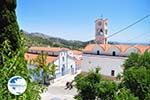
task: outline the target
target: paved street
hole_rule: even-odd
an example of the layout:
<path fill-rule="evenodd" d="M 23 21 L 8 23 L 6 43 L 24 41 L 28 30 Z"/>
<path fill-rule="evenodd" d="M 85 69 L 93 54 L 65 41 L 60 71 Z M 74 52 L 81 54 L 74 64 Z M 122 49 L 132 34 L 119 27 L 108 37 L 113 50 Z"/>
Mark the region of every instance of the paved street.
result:
<path fill-rule="evenodd" d="M 72 81 L 77 74 L 76 75 L 72 75 L 68 74 L 69 75 L 66 75 L 62 77 L 55 80 L 53 84 L 48 87 L 48 91 L 44 92 L 46 93 L 41 94 L 42 98 L 42 100 L 74 100 L 74 98 L 73 98 L 76 93 L 77 95 L 77 91 L 73 86 L 73 89 L 69 90 L 70 89 L 65 89 L 65 85 L 67 81 Z M 77 72 L 80 73 L 80 72 L 81 71 Z"/>

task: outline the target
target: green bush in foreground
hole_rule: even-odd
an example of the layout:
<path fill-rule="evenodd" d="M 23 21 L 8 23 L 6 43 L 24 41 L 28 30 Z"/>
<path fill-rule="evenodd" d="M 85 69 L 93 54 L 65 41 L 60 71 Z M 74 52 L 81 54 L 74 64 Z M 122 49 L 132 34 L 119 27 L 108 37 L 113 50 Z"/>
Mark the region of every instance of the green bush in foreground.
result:
<path fill-rule="evenodd" d="M 32 82 L 29 71 L 27 67 L 27 63 L 24 58 L 24 54 L 26 50 L 24 44 L 25 43 L 23 37 L 20 32 L 19 29 L 18 23 L 17 23 L 15 10 L 16 8 L 16 0 L 0 0 L 0 100 L 40 100 L 40 94 L 43 92 L 45 88 L 42 86 L 36 83 Z M 26 91 L 22 95 L 16 96 L 12 94 L 8 91 L 7 85 L 8 81 L 11 77 L 12 77 L 17 75 L 22 77 L 26 80 L 27 84 L 27 87 Z"/>
<path fill-rule="evenodd" d="M 0 49 L 3 51 L 8 52 L 9 55 L 1 54 L 2 56 L 5 60 L 3 65 L 0 65 L 0 78 L 1 76 L 0 81 L 0 100 L 40 100 L 40 94 L 44 91 L 45 87 L 42 87 L 44 86 L 37 84 L 39 83 L 32 82 L 29 71 L 27 67 L 27 63 L 24 58 L 25 49 L 23 47 L 16 50 L 19 51 L 15 53 L 11 53 L 10 46 L 8 45 L 8 41 L 5 41 L 3 45 L 4 49 Z M 8 81 L 11 77 L 16 76 L 21 76 L 26 80 L 27 84 L 27 88 L 26 90 L 22 95 L 16 96 L 12 94 L 8 91 L 7 85 Z M 9 58 L 9 56 L 10 55 L 13 57 Z"/>

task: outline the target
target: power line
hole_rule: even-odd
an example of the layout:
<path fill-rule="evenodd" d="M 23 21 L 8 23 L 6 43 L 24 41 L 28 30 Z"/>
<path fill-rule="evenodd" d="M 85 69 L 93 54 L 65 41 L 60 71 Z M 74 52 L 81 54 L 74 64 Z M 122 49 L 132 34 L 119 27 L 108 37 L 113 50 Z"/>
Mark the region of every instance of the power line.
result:
<path fill-rule="evenodd" d="M 142 21 L 150 16 L 150 15 L 147 15 L 142 18 L 133 23 L 122 29 L 108 36 L 107 38 L 109 38 L 117 34 L 118 34 L 123 31 L 133 26 Z"/>
<path fill-rule="evenodd" d="M 150 35 L 150 34 L 141 34 L 137 36 L 128 40 L 129 41 L 131 41 L 142 37 L 148 35 Z"/>

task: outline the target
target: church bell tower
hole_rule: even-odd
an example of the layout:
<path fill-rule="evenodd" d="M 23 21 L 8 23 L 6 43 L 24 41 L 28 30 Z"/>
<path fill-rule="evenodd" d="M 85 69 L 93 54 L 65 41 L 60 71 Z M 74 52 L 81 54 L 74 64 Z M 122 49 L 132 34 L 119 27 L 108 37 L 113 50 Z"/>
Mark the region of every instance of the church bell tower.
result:
<path fill-rule="evenodd" d="M 95 22 L 95 42 L 98 44 L 106 44 L 107 42 L 107 38 L 106 37 L 108 30 L 108 26 L 107 28 L 108 23 L 108 19 L 102 19 L 104 18 L 100 19 L 97 19 Z"/>

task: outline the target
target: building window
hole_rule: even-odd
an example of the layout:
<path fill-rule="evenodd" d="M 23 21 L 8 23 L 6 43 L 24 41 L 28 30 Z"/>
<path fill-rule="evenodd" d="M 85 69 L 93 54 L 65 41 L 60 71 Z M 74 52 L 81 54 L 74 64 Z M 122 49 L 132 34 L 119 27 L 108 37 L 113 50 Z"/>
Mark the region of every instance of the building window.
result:
<path fill-rule="evenodd" d="M 63 56 L 62 58 L 63 62 L 65 59 Z"/>
<path fill-rule="evenodd" d="M 113 56 L 116 56 L 116 52 L 114 50 L 112 53 Z"/>
<path fill-rule="evenodd" d="M 107 28 L 105 31 L 105 34 L 109 33 L 108 32 Z"/>
<path fill-rule="evenodd" d="M 115 74 L 115 70 L 111 70 L 111 76 L 114 76 Z"/>
<path fill-rule="evenodd" d="M 65 68 L 65 64 L 63 64 L 64 69 Z"/>

